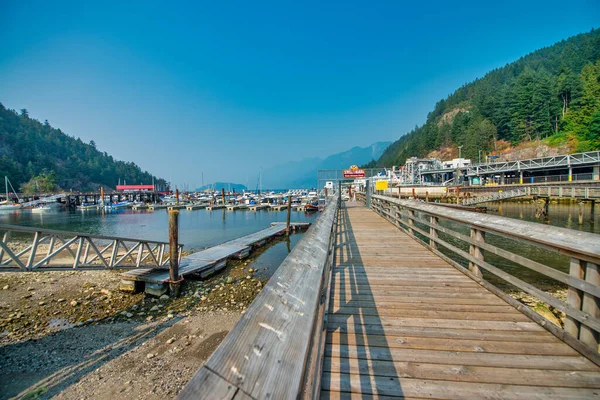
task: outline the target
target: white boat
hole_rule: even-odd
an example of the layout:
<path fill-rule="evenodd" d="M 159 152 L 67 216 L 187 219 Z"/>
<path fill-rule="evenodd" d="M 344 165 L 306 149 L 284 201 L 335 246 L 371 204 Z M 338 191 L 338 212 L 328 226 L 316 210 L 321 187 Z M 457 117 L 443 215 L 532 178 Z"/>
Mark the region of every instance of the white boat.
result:
<path fill-rule="evenodd" d="M 53 208 L 47 205 L 42 205 L 44 206 L 35 207 L 31 209 L 31 212 L 34 213 L 41 213 L 54 210 L 53 209 Z"/>
<path fill-rule="evenodd" d="M 8 186 L 10 182 L 9 181 L 7 177 L 8 176 L 5 176 L 6 196 L 6 201 L 2 202 L 2 204 L 0 204 L 0 211 L 10 211 L 19 210 L 22 206 L 18 204 L 13 204 L 9 202 L 9 197 Z M 13 191 L 17 194 L 13 187 Z M 17 199 L 19 199 L 18 197 L 17 195 Z M 12 188 L 12 183 L 11 186 Z"/>
<path fill-rule="evenodd" d="M 99 204 L 91 204 L 83 203 L 82 205 L 78 206 L 77 205 L 77 209 L 82 210 L 97 210 L 101 208 L 102 206 Z"/>
<path fill-rule="evenodd" d="M 129 201 L 122 201 L 122 202 L 103 205 L 105 210 L 109 210 L 122 209 L 127 208 L 132 206 L 132 203 Z"/>

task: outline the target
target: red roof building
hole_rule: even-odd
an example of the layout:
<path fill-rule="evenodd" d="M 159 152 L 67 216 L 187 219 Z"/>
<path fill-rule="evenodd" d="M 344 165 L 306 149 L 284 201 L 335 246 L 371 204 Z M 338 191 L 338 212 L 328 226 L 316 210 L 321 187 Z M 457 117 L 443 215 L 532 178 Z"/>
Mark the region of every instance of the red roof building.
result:
<path fill-rule="evenodd" d="M 116 188 L 117 191 L 154 191 L 154 186 L 152 185 L 117 185 Z"/>

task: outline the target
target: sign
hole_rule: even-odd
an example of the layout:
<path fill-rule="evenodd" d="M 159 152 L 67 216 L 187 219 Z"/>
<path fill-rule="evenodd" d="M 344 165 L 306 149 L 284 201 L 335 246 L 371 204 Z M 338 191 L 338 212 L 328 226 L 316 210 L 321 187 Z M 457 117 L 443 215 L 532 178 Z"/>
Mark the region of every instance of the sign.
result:
<path fill-rule="evenodd" d="M 388 181 L 386 180 L 378 180 L 377 182 L 376 180 L 376 185 L 375 190 L 387 190 L 388 188 Z"/>
<path fill-rule="evenodd" d="M 344 170 L 343 173 L 344 178 L 364 178 L 366 174 L 364 170 L 363 169 L 359 169 L 357 165 L 352 165 L 349 170 Z"/>

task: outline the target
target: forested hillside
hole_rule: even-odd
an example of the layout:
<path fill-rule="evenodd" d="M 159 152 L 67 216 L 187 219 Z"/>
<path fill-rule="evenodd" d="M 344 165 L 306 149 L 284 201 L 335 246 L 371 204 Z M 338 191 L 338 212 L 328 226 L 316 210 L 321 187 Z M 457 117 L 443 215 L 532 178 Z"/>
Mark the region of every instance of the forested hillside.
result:
<path fill-rule="evenodd" d="M 438 102 L 428 115 L 426 123 L 402 137 L 391 145 L 377 162 L 379 166 L 403 164 L 408 156 L 423 157 L 435 150 L 462 147 L 462 156 L 477 160 L 480 149 L 484 154 L 494 153 L 496 146 L 507 143 L 515 145 L 534 140 L 540 140 L 551 146 L 565 146 L 572 151 L 579 152 L 600 149 L 600 31 L 594 30 L 560 42 L 550 47 L 538 50 L 510 64 L 490 72 L 483 77 L 460 88 L 447 98 Z"/>
<path fill-rule="evenodd" d="M 15 188 L 30 192 L 41 191 L 45 192 L 62 189 L 67 190 L 97 190 L 100 185 L 114 188 L 119 179 L 131 184 L 151 183 L 153 178 L 151 174 L 142 170 L 132 162 L 117 161 L 105 152 L 97 150 L 93 141 L 88 144 L 67 135 L 60 130 L 52 127 L 47 121 L 43 124 L 29 117 L 25 109 L 18 113 L 13 110 L 7 109 L 0 103 L 0 176 L 7 175 Z M 155 178 L 156 185 L 164 185 L 167 183 L 162 179 Z"/>

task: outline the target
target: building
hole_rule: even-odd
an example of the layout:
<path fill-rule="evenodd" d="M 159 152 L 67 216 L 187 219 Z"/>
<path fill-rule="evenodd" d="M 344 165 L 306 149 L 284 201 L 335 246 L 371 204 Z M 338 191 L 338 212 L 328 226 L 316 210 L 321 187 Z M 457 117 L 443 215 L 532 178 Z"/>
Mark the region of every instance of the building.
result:
<path fill-rule="evenodd" d="M 154 185 L 117 185 L 115 190 L 122 192 L 154 192 L 155 190 Z"/>

